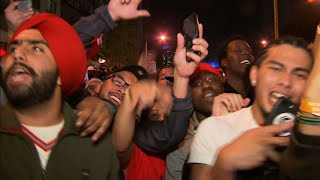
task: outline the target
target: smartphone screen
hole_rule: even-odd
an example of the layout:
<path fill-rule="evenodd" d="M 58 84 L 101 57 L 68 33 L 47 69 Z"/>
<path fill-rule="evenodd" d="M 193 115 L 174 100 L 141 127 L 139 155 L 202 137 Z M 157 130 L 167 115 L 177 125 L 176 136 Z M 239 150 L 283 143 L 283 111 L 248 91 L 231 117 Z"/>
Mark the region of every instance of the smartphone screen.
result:
<path fill-rule="evenodd" d="M 198 17 L 196 13 L 192 13 L 191 15 L 184 20 L 183 25 L 183 33 L 185 40 L 185 45 L 187 52 L 192 52 L 197 54 L 201 53 L 192 50 L 193 42 L 192 44 L 193 39 L 195 39 L 199 37 L 198 21 Z M 187 62 L 193 61 L 191 59 L 187 57 Z"/>
<path fill-rule="evenodd" d="M 298 111 L 298 105 L 292 102 L 286 98 L 283 97 L 282 96 L 274 106 L 267 118 L 265 122 L 265 125 L 279 124 L 290 120 L 294 120 L 295 118 L 295 116 Z M 290 135 L 290 132 L 286 132 L 284 133 L 278 135 L 280 136 L 286 136 Z"/>
<path fill-rule="evenodd" d="M 17 8 L 21 11 L 26 11 L 31 8 L 32 8 L 32 0 L 22 0 L 24 1 L 20 1 L 20 2 L 17 6 Z"/>

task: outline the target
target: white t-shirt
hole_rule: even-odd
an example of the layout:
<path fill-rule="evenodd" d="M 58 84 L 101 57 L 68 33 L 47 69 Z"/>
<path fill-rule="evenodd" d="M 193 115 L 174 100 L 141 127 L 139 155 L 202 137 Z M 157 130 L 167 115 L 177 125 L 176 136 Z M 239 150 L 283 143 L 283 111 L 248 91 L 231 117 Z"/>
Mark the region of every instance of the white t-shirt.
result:
<path fill-rule="evenodd" d="M 251 107 L 248 107 L 227 115 L 223 116 L 210 117 L 201 122 L 193 141 L 189 157 L 188 163 L 198 163 L 205 164 L 213 166 L 216 160 L 219 150 L 225 145 L 233 140 L 238 137 L 246 131 L 260 126 L 254 120 Z"/>
<path fill-rule="evenodd" d="M 29 126 L 22 124 L 24 127 L 23 126 L 23 131 L 30 137 L 33 142 L 38 152 L 38 153 L 43 169 L 45 169 L 47 164 L 48 159 L 50 155 L 52 149 L 55 144 L 56 144 L 57 138 L 64 125 L 64 121 L 61 121 L 61 122 L 55 125 L 46 127 L 39 127 Z"/>

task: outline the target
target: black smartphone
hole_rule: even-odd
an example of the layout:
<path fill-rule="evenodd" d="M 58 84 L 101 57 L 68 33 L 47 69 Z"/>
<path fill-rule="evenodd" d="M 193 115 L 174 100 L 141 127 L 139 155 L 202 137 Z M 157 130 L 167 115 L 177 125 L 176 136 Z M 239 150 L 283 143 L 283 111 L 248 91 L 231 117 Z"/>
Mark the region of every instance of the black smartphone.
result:
<path fill-rule="evenodd" d="M 198 15 L 195 13 L 193 13 L 183 21 L 183 33 L 185 41 L 185 45 L 187 52 L 192 52 L 200 55 L 200 52 L 194 51 L 192 50 L 193 42 L 192 44 L 193 39 L 195 39 L 199 37 L 198 20 Z M 187 62 L 191 62 L 193 60 L 188 57 L 186 58 Z"/>
<path fill-rule="evenodd" d="M 290 120 L 294 120 L 297 112 L 298 112 L 298 106 L 297 104 L 292 102 L 286 98 L 282 97 L 280 97 L 278 101 L 274 106 L 267 118 L 265 122 L 265 125 L 279 124 Z M 290 132 L 285 132 L 281 134 L 278 135 L 281 136 L 289 136 L 290 134 Z"/>
<path fill-rule="evenodd" d="M 20 1 L 20 2 L 17 6 L 17 8 L 21 11 L 26 11 L 31 8 L 32 8 L 32 0 L 24 0 Z"/>

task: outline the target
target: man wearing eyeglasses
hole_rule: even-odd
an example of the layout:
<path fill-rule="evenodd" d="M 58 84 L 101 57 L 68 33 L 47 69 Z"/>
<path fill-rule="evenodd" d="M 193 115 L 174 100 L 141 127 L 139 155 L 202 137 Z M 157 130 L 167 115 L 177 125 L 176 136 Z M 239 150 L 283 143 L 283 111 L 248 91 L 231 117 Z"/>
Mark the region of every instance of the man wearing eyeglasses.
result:
<path fill-rule="evenodd" d="M 101 81 L 99 82 L 95 81 L 89 82 L 88 87 L 92 87 L 93 86 L 94 87 L 87 90 L 91 93 L 91 94 L 107 100 L 117 107 L 120 105 L 123 99 L 124 95 L 124 93 L 127 87 L 135 83 L 139 80 L 145 79 L 147 78 L 147 74 L 146 70 L 142 67 L 138 65 L 129 65 L 131 66 L 126 66 L 112 73 L 103 80 L 105 81 Z M 94 84 L 90 85 L 92 83 L 96 83 Z"/>

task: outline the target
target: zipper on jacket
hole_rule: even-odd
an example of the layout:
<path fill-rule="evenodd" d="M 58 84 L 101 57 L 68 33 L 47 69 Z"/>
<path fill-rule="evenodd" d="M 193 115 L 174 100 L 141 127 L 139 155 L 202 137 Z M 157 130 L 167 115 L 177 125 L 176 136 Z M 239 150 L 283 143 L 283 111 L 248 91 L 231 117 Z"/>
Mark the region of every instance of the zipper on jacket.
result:
<path fill-rule="evenodd" d="M 47 173 L 46 169 L 42 168 L 41 169 L 42 179 L 45 180 L 47 179 Z"/>
<path fill-rule="evenodd" d="M 90 180 L 90 170 L 88 169 L 81 169 L 81 180 Z"/>

